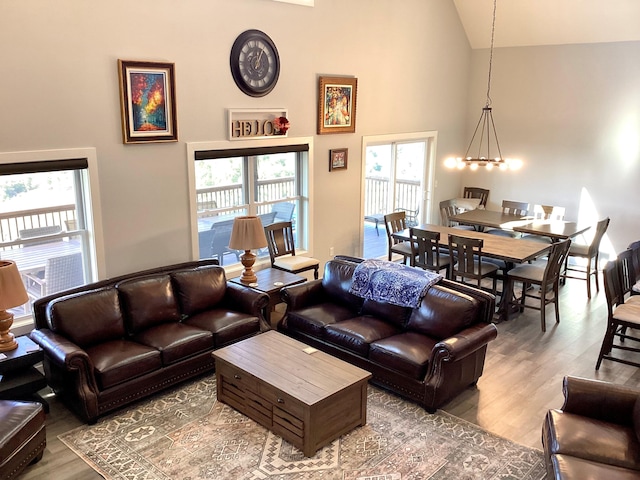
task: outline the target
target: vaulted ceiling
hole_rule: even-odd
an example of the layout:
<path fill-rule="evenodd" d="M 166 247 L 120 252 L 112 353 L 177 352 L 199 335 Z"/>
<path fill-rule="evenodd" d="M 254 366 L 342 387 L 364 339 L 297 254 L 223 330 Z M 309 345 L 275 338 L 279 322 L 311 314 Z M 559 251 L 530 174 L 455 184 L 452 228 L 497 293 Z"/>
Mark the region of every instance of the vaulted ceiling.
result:
<path fill-rule="evenodd" d="M 497 6 L 494 47 L 502 47 L 631 41 L 640 41 L 640 0 L 497 0 Z M 489 48 L 491 36 L 491 25 L 494 0 L 453 0 L 472 48 Z"/>

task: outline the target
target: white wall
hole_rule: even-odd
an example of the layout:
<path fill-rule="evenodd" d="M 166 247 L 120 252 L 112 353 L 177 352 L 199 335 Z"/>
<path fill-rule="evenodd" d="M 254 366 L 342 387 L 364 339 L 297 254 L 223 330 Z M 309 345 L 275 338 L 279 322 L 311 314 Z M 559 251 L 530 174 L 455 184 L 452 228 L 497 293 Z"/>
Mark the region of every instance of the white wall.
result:
<path fill-rule="evenodd" d="M 517 173 L 492 172 L 465 173 L 462 184 L 484 186 L 491 189 L 489 208 L 498 208 L 503 199 L 565 206 L 567 219 L 589 222 L 608 216 L 612 218 L 604 248 L 611 253 L 625 248 L 632 241 L 640 238 L 640 85 L 640 42 L 494 49 L 493 78 L 491 92 L 493 111 L 503 155 L 520 157 L 524 162 L 524 168 Z M 488 50 L 473 51 L 468 128 L 474 127 L 486 99 Z"/>
<path fill-rule="evenodd" d="M 314 8 L 264 0 L 113 0 L 106 2 L 71 0 L 7 0 L 0 3 L 0 152 L 95 146 L 98 155 L 107 276 L 189 259 L 189 229 L 186 142 L 225 140 L 225 108 L 287 108 L 292 125 L 289 136 L 316 135 L 317 75 L 350 75 L 358 77 L 357 133 L 315 137 L 315 185 L 314 256 L 325 261 L 332 245 L 337 253 L 356 253 L 360 226 L 361 136 L 366 135 L 437 130 L 439 152 L 449 152 L 464 139 L 467 83 L 471 51 L 451 0 L 317 0 Z M 170 144 L 122 145 L 116 59 L 175 62 L 179 142 Z M 271 36 L 280 51 L 282 70 L 278 84 L 268 96 L 258 99 L 246 96 L 234 85 L 229 69 L 229 51 L 236 36 L 248 28 L 259 28 Z M 328 173 L 328 149 L 349 147 L 349 170 Z M 454 196 L 460 187 L 459 175 L 441 175 L 439 166 L 437 200 Z"/>

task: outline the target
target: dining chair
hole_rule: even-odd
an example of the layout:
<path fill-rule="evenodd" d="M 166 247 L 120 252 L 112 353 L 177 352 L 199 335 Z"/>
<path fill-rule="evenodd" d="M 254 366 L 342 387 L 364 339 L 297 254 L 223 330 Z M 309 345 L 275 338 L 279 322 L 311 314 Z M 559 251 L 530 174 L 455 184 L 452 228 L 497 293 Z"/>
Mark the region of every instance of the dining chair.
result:
<path fill-rule="evenodd" d="M 595 276 L 596 291 L 599 291 L 598 268 L 600 243 L 610 223 L 610 218 L 608 217 L 597 222 L 593 238 L 589 244 L 582 244 L 572 243 L 564 266 L 564 271 L 562 275 L 563 283 L 568 278 L 586 280 L 587 286 L 587 295 L 590 300 L 591 296 L 591 276 Z M 572 258 L 582 259 L 586 260 L 586 265 L 570 264 Z M 571 275 L 566 272 L 575 272 Z"/>
<path fill-rule="evenodd" d="M 439 273 L 446 268 L 446 278 L 451 279 L 452 257 L 448 254 L 442 254 L 440 244 L 440 233 L 417 228 L 411 228 L 410 233 L 412 253 L 411 258 L 411 266 Z"/>
<path fill-rule="evenodd" d="M 460 277 L 463 284 L 465 279 L 474 280 L 480 288 L 482 280 L 486 278 L 492 278 L 493 282 L 491 292 L 495 295 L 497 288 L 497 276 L 498 266 L 492 263 L 482 260 L 482 251 L 484 240 L 480 239 L 466 237 L 452 234 L 448 234 L 448 241 L 451 258 L 456 258 L 456 262 L 452 268 L 451 279 L 456 280 Z"/>
<path fill-rule="evenodd" d="M 503 200 L 502 205 L 502 213 L 507 214 L 519 216 L 524 216 L 528 215 L 529 211 L 529 204 L 525 202 L 517 202 L 513 201 Z M 521 236 L 518 233 L 510 230 L 506 230 L 498 228 L 491 229 L 485 230 L 485 233 L 504 236 L 514 238 Z"/>
<path fill-rule="evenodd" d="M 565 211 L 565 207 L 552 206 L 548 205 L 535 204 L 531 213 L 535 221 L 536 220 L 542 220 L 561 221 L 564 219 Z M 522 239 L 536 241 L 549 244 L 553 242 L 551 238 L 547 236 L 531 234 L 525 234 L 520 237 Z"/>
<path fill-rule="evenodd" d="M 43 271 L 36 273 L 30 273 L 24 274 L 25 283 L 28 295 L 32 300 L 84 284 L 84 272 L 81 252 L 50 258 L 46 260 L 45 267 Z"/>
<path fill-rule="evenodd" d="M 529 264 L 518 265 L 506 272 L 507 284 L 505 291 L 507 297 L 506 319 L 508 320 L 511 306 L 516 306 L 520 309 L 529 308 L 539 310 L 541 314 L 541 331 L 546 332 L 546 305 L 554 304 L 556 323 L 560 323 L 559 302 L 559 282 L 561 270 L 570 246 L 570 239 L 555 242 L 551 247 L 547 260 Z M 522 290 L 520 296 L 514 297 L 515 282 L 522 282 Z M 539 301 L 538 305 L 526 304 L 527 297 Z M 529 287 L 538 286 L 537 292 Z"/>
<path fill-rule="evenodd" d="M 461 225 L 454 221 L 450 220 L 450 217 L 458 213 L 458 210 L 455 198 L 450 200 L 441 201 L 439 204 L 441 219 L 441 224 L 444 226 L 456 228 L 462 230 L 475 230 L 473 226 L 467 225 Z"/>
<path fill-rule="evenodd" d="M 627 248 L 631 253 L 633 270 L 635 274 L 635 281 L 631 289 L 631 295 L 640 295 L 640 240 L 630 243 Z"/>
<path fill-rule="evenodd" d="M 309 257 L 296 255 L 293 231 L 292 222 L 276 222 L 264 227 L 272 268 L 292 273 L 298 273 L 306 271 L 313 270 L 314 279 L 318 279 L 319 260 Z"/>
<path fill-rule="evenodd" d="M 387 233 L 388 253 L 388 260 L 391 261 L 394 253 L 398 254 L 403 256 L 403 263 L 407 264 L 413 253 L 412 254 L 411 242 L 397 239 L 393 237 L 393 234 L 406 229 L 406 216 L 404 211 L 399 211 L 384 215 L 385 228 Z"/>
<path fill-rule="evenodd" d="M 463 194 L 463 198 L 476 198 L 480 199 L 479 205 L 485 208 L 487 203 L 490 190 L 482 188 L 476 187 L 464 187 Z"/>
<path fill-rule="evenodd" d="M 633 366 L 640 367 L 640 362 L 630 360 L 628 353 L 621 357 L 614 356 L 613 350 L 640 353 L 640 348 L 631 345 L 624 340 L 630 340 L 634 343 L 640 343 L 640 338 L 627 334 L 627 328 L 636 329 L 640 328 L 640 302 L 633 301 L 627 302 L 624 296 L 621 281 L 620 265 L 617 259 L 607 262 L 603 269 L 604 288 L 607 304 L 607 326 L 595 368 L 598 371 L 603 360 L 608 360 Z M 617 337 L 621 341 L 618 343 L 614 342 Z"/>

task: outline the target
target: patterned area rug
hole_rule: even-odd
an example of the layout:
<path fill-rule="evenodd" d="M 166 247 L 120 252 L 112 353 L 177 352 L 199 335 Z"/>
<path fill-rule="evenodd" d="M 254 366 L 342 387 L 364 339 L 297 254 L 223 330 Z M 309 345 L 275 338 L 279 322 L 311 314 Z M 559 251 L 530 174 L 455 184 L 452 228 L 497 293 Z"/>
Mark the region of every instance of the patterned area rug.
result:
<path fill-rule="evenodd" d="M 214 375 L 187 384 L 100 420 L 94 425 L 85 425 L 59 436 L 62 441 L 107 480 L 195 480 L 199 479 L 288 480 L 312 479 L 335 480 L 397 480 L 454 479 L 537 480 L 546 478 L 542 452 L 512 442 L 489 433 L 474 425 L 441 411 L 431 415 L 420 407 L 370 385 L 368 393 L 367 423 L 320 450 L 311 458 L 304 457 L 300 451 L 266 429 L 216 399 L 216 381 Z"/>

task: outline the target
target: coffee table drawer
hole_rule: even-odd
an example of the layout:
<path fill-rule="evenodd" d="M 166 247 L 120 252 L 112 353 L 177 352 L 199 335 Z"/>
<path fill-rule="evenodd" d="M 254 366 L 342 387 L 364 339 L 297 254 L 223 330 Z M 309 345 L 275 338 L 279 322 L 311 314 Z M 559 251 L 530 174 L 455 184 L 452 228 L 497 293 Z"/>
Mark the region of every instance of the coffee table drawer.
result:
<path fill-rule="evenodd" d="M 259 388 L 260 388 L 259 395 L 281 409 L 296 417 L 301 418 L 304 416 L 304 412 L 305 406 L 298 400 L 272 386 L 265 383 L 260 383 Z"/>

